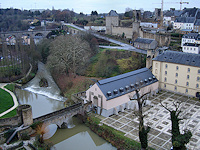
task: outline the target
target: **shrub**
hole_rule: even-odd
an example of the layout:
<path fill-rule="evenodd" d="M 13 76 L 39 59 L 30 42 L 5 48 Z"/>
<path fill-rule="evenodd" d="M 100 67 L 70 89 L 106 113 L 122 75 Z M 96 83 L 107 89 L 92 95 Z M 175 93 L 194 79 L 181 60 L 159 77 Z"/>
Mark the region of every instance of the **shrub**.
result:
<path fill-rule="evenodd" d="M 140 149 L 140 143 L 137 142 L 128 138 L 129 137 L 125 137 L 123 132 L 118 131 L 106 125 L 99 126 L 100 120 L 100 119 L 90 116 L 85 117 L 87 118 L 85 122 L 88 127 L 94 132 L 109 142 L 118 149 L 130 149 L 135 150 Z"/>

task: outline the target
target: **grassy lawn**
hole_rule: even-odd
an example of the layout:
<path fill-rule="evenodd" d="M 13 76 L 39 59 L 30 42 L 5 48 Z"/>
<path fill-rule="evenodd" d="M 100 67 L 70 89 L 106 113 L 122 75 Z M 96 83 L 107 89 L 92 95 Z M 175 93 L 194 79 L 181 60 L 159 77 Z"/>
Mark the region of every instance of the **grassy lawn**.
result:
<path fill-rule="evenodd" d="M 12 97 L 10 94 L 2 89 L 0 89 L 0 113 L 1 113 L 7 110 L 13 106 L 14 104 Z M 1 117 L 2 118 L 12 117 L 13 116 L 17 114 L 16 109 L 7 114 Z"/>

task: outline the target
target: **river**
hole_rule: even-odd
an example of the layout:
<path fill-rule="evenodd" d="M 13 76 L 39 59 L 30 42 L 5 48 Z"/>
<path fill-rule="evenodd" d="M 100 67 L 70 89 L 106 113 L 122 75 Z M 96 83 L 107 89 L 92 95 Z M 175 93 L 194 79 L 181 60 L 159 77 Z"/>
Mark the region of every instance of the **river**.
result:
<path fill-rule="evenodd" d="M 52 112 L 60 109 L 64 108 L 64 102 L 65 98 L 63 98 L 57 93 L 60 93 L 59 88 L 58 90 L 57 85 L 54 85 L 52 78 L 48 75 L 46 75 L 47 72 L 43 71 L 45 66 L 43 64 L 39 64 L 38 69 L 39 67 L 38 71 L 42 70 L 43 74 L 45 72 L 45 75 L 41 75 L 41 73 L 37 73 L 36 77 L 30 82 L 21 89 L 16 89 L 16 94 L 18 98 L 20 104 L 28 104 L 32 106 L 32 110 L 33 118 L 37 118 L 38 117 Z M 70 126 L 74 128 L 62 129 L 58 129 L 54 135 L 49 140 L 54 144 L 54 148 L 52 149 L 61 150 L 112 150 L 116 150 L 116 148 L 106 141 L 94 133 L 87 127 L 77 118 L 73 116 L 73 124 L 75 124 Z M 51 87 L 46 88 L 40 88 L 38 82 L 44 76 L 47 78 L 48 82 L 51 82 Z M 55 89 L 53 88 L 52 87 L 55 87 Z"/>

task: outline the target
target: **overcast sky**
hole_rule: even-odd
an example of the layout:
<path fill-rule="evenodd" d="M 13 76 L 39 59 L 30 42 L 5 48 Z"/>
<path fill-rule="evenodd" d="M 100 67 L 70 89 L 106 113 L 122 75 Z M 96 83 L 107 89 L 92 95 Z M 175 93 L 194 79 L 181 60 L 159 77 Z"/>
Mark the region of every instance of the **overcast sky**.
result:
<path fill-rule="evenodd" d="M 77 13 L 83 12 L 85 14 L 90 14 L 92 10 L 93 11 L 95 10 L 99 13 L 107 13 L 111 10 L 115 10 L 119 13 L 123 13 L 127 7 L 134 9 L 138 9 L 142 8 L 146 11 L 147 10 L 154 11 L 154 8 L 161 8 L 161 0 L 0 0 L 1 9 L 2 8 L 8 8 L 13 7 L 11 8 L 26 9 L 49 9 L 51 10 L 53 6 L 55 10 L 56 9 L 68 9 L 72 10 L 72 9 Z M 164 10 L 166 10 L 170 8 L 176 8 L 178 11 L 180 8 L 180 0 L 164 0 Z M 200 8 L 200 0 L 181 0 L 184 2 L 189 2 L 189 4 L 184 4 L 183 3 L 182 8 L 187 7 L 187 8 L 191 8 L 195 7 Z"/>

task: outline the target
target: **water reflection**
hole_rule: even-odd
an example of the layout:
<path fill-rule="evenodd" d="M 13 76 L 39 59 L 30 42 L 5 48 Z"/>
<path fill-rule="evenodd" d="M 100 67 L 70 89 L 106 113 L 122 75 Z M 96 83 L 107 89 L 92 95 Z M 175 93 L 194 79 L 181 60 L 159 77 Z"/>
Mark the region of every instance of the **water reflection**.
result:
<path fill-rule="evenodd" d="M 32 106 L 33 119 L 38 117 L 52 112 L 64 108 L 64 103 L 62 101 L 58 101 L 54 99 L 52 99 L 43 95 L 38 94 L 27 91 L 26 90 L 16 89 L 16 94 L 18 98 L 20 104 L 28 104 Z"/>
<path fill-rule="evenodd" d="M 78 118 L 74 117 L 73 120 L 75 127 L 70 129 L 58 129 L 55 135 L 51 138 L 49 140 L 55 144 L 54 146 L 56 150 L 97 150 L 115 150 L 117 149 L 103 139 L 90 130 L 90 129 L 83 124 L 82 124 Z"/>

